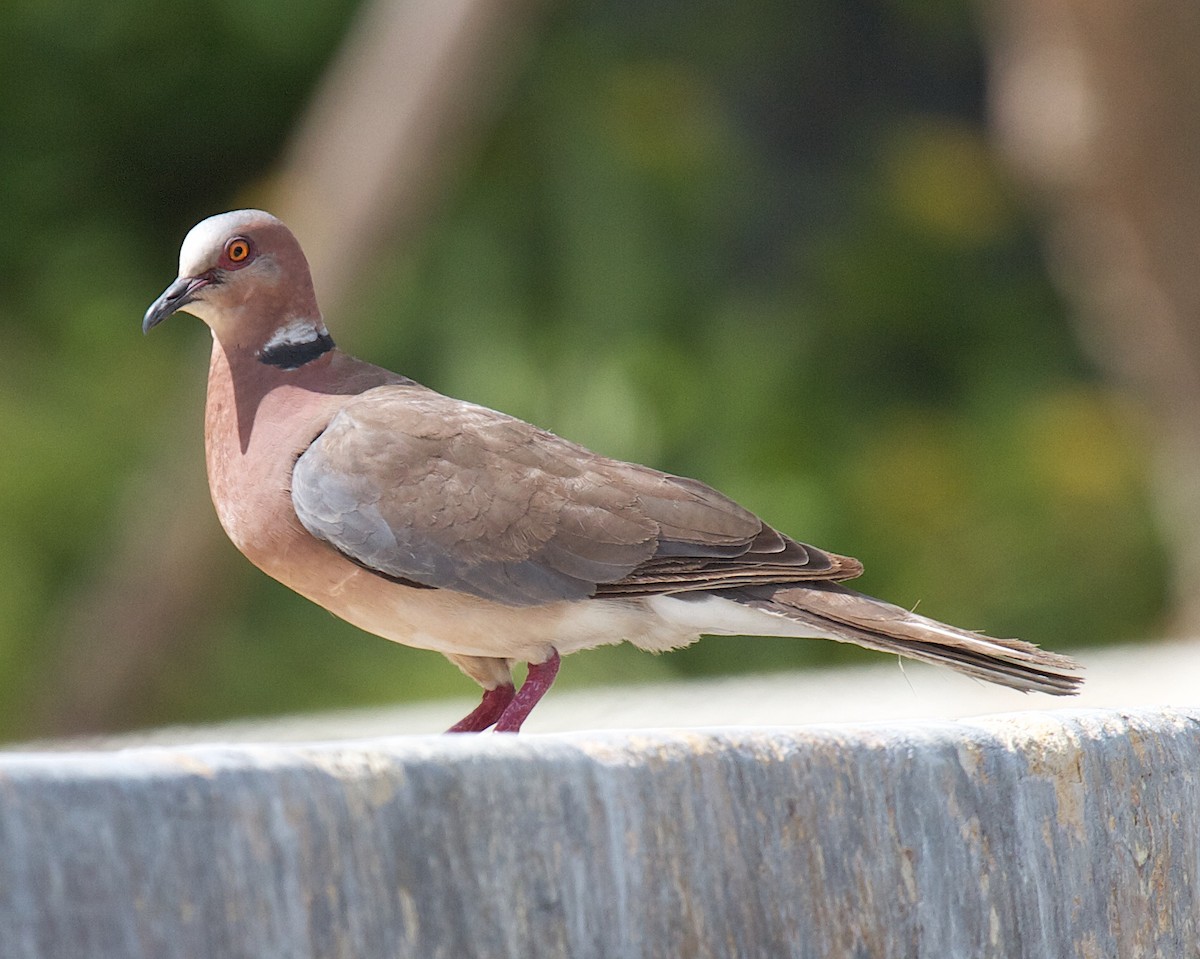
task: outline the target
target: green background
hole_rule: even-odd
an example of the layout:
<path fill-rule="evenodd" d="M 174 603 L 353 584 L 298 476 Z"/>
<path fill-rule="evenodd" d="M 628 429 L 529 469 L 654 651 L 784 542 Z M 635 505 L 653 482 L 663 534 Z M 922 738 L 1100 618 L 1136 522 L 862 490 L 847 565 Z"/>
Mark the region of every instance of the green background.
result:
<path fill-rule="evenodd" d="M 354 336 L 338 337 L 339 316 L 326 317 L 341 347 L 452 394 L 520 415 L 605 453 L 705 479 L 796 537 L 864 560 L 863 589 L 939 618 L 1060 648 L 1153 636 L 1165 617 L 1165 555 L 1150 517 L 1141 409 L 1104 382 L 1085 360 L 1040 256 L 1038 227 L 987 143 L 980 27 L 961 0 L 610 2 L 548 7 L 495 121 L 415 240 L 377 255 L 352 299 Z M 94 5 L 12 0 L 0 6 L 0 395 L 0 737 L 26 736 L 69 644 L 90 641 L 61 631 L 60 605 L 111 553 L 139 474 L 172 437 L 179 397 L 204 380 L 207 330 L 182 316 L 142 339 L 140 314 L 174 275 L 178 243 L 192 222 L 219 210 L 265 202 L 282 149 L 354 13 L 355 3 L 206 0 L 185 4 L 120 0 Z M 114 725 L 128 726 L 469 693 L 470 683 L 439 657 L 362 635 L 257 573 L 229 547 L 219 554 L 233 598 L 191 622 L 178 650 L 129 700 Z M 622 647 L 579 654 L 563 667 L 563 686 L 802 666 L 861 655 L 830 643 L 710 638 L 688 650 L 657 658 Z M 198 400 L 190 443 L 202 444 Z"/>

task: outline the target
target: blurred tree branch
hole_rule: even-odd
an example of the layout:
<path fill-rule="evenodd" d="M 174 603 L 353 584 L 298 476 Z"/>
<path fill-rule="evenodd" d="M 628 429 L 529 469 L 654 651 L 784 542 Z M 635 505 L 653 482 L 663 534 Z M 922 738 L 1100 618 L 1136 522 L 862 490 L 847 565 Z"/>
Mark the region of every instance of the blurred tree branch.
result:
<path fill-rule="evenodd" d="M 443 193 L 448 177 L 470 155 L 472 143 L 494 118 L 511 74 L 530 35 L 540 0 L 456 0 L 431 4 L 416 0 L 377 0 L 367 5 L 326 77 L 293 141 L 279 183 L 278 208 L 304 243 L 324 311 L 336 314 L 375 250 L 389 240 L 413 235 Z"/>
<path fill-rule="evenodd" d="M 1156 0 L 1144 5 L 1112 0 L 997 0 L 984 6 L 990 47 L 992 119 L 998 142 L 1021 178 L 1035 190 L 1049 216 L 1048 252 L 1061 286 L 1075 302 L 1079 332 L 1101 363 L 1142 395 L 1156 420 L 1157 500 L 1161 524 L 1173 550 L 1175 629 L 1195 633 L 1200 624 L 1200 214 L 1200 46 L 1200 7 L 1191 0 Z M 1112 543 L 1114 563 L 1122 562 L 1121 543 Z"/>
<path fill-rule="evenodd" d="M 354 285 L 382 241 L 413 236 L 444 191 L 449 176 L 464 160 L 499 106 L 541 4 L 536 0 L 441 0 L 374 0 L 365 4 L 300 125 L 280 171 L 262 203 L 289 223 L 305 244 L 325 311 L 332 314 L 353 297 Z M 178 442 L 165 444 L 158 459 L 132 478 L 105 557 L 66 599 L 47 639 L 61 650 L 50 666 L 52 678 L 36 685 L 40 698 L 25 709 L 27 735 L 77 734 L 112 728 L 130 713 L 162 664 L 202 636 L 205 629 L 238 594 L 234 577 L 225 574 L 233 551 L 224 542 L 205 493 L 200 449 L 200 399 L 195 388 L 184 388 L 177 400 Z"/>

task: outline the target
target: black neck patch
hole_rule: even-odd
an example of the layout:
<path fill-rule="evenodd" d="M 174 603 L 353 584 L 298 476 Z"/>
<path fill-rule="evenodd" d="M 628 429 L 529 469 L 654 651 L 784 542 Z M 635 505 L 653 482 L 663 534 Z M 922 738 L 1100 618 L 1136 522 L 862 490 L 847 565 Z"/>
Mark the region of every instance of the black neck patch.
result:
<path fill-rule="evenodd" d="M 315 339 L 297 343 L 281 343 L 256 353 L 259 362 L 286 370 L 294 370 L 314 360 L 335 348 L 335 344 L 328 333 L 320 333 Z"/>

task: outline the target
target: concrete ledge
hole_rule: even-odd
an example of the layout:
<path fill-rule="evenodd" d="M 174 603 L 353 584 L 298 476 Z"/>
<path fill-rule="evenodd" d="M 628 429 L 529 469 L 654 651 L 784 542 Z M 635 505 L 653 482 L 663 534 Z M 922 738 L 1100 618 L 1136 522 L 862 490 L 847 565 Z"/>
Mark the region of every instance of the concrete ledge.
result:
<path fill-rule="evenodd" d="M 430 737 L 319 745 L 146 748 L 110 753 L 0 753 L 0 951 L 6 959 L 360 957 L 909 957 L 1192 956 L 1200 936 L 1200 709 L 1072 710 L 955 722 L 529 737 Z"/>

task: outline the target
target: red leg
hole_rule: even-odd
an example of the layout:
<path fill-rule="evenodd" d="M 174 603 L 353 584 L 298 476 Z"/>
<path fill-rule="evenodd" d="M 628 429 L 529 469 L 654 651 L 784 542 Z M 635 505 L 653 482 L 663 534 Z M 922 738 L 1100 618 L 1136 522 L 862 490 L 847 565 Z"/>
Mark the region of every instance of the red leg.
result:
<path fill-rule="evenodd" d="M 485 690 L 480 705 L 467 716 L 448 729 L 448 733 L 459 733 L 480 732 L 495 723 L 513 700 L 516 692 L 512 683 L 499 686 L 489 690 Z"/>
<path fill-rule="evenodd" d="M 497 732 L 518 732 L 522 724 L 553 683 L 560 665 L 560 655 L 555 649 L 549 658 L 541 664 L 530 664 L 527 677 L 520 690 L 504 710 L 497 721 L 495 728 Z"/>

